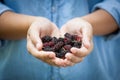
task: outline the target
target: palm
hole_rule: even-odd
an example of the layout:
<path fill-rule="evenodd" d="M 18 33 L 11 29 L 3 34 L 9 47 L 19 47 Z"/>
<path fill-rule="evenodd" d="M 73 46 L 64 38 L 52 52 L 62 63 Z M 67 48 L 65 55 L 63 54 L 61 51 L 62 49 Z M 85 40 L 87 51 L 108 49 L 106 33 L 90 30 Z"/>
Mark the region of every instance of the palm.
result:
<path fill-rule="evenodd" d="M 62 26 L 61 30 L 60 30 L 62 35 L 64 35 L 66 32 L 72 34 L 76 34 L 82 37 L 82 47 L 80 49 L 76 48 L 72 48 L 71 50 L 72 54 L 69 54 L 69 53 L 65 55 L 66 57 L 66 61 L 69 61 L 74 64 L 82 61 L 83 58 L 91 52 L 93 47 L 92 38 L 92 28 L 90 24 L 86 21 L 83 20 L 79 18 L 74 18 L 76 19 L 73 19 L 69 21 L 64 25 Z"/>
<path fill-rule="evenodd" d="M 55 24 L 54 24 L 48 20 L 42 18 L 42 19 L 36 21 L 32 23 L 28 31 L 27 38 L 27 48 L 30 53 L 37 58 L 49 64 L 57 66 L 63 66 L 64 64 L 63 65 L 63 60 L 59 58 L 56 57 L 54 52 L 48 51 L 43 51 L 42 48 L 43 44 L 41 38 L 46 35 L 52 36 L 59 37 L 59 31 Z"/>

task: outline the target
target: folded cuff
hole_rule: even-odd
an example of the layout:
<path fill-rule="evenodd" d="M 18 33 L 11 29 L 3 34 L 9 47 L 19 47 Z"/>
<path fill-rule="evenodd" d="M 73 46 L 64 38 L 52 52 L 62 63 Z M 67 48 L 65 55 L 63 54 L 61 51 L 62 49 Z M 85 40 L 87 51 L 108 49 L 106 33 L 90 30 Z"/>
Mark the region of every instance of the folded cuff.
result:
<path fill-rule="evenodd" d="M 119 27 L 119 30 L 116 32 L 109 35 L 109 37 L 107 34 L 107 39 L 111 39 L 114 38 L 112 39 L 120 38 L 120 2 L 119 2 L 116 0 L 106 0 L 102 2 L 97 4 L 93 7 L 92 11 L 94 11 L 98 9 L 102 9 L 108 12 L 115 20 Z"/>

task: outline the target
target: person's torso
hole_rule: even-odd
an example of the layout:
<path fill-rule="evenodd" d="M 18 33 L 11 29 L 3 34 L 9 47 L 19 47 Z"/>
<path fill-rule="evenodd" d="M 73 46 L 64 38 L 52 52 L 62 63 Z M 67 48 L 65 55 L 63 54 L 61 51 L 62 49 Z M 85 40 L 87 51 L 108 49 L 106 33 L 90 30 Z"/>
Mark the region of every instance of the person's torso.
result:
<path fill-rule="evenodd" d="M 94 48 L 93 52 L 86 57 L 83 62 L 76 64 L 75 66 L 64 68 L 53 67 L 35 58 L 27 52 L 26 45 L 26 41 L 25 39 L 16 41 L 6 41 L 4 45 L 0 48 L 0 80 L 74 80 L 119 80 L 120 78 L 120 77 L 118 77 L 120 74 L 117 74 L 120 70 L 117 70 L 119 65 L 118 63 L 119 58 L 119 54 L 118 50 L 120 46 L 115 48 L 114 46 L 119 45 L 116 43 L 120 43 L 119 39 L 115 41 L 113 40 L 107 41 L 102 37 L 95 37 L 94 42 Z M 93 6 L 102 0 L 54 0 L 5 0 L 4 3 L 13 10 L 18 13 L 36 16 L 40 16 L 45 17 L 49 19 L 53 22 L 60 28 L 64 23 L 73 18 L 83 16 L 91 12 Z"/>

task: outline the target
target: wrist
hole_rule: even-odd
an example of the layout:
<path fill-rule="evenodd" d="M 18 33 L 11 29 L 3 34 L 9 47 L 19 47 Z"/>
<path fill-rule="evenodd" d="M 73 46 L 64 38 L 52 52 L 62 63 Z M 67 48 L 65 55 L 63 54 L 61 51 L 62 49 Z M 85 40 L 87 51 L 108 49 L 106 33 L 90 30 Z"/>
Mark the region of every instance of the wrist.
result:
<path fill-rule="evenodd" d="M 89 22 L 89 19 L 85 17 L 82 17 L 80 18 L 83 23 L 84 21 L 84 23 L 87 28 L 88 26 L 91 31 L 92 29 L 92 36 L 93 34 L 93 26 L 91 22 L 90 20 Z"/>
<path fill-rule="evenodd" d="M 0 23 L 1 27 L 0 32 L 0 38 L 3 39 L 9 39 L 11 40 L 16 39 L 14 40 L 18 39 L 25 38 L 27 33 L 27 31 L 29 27 L 29 26 L 36 18 L 37 17 L 25 15 L 12 12 L 13 11 L 7 11 L 3 13 L 0 17 Z"/>
<path fill-rule="evenodd" d="M 86 16 L 81 17 L 82 21 L 83 20 L 92 26 L 93 29 L 94 24 L 93 26 L 92 20 L 88 15 Z"/>

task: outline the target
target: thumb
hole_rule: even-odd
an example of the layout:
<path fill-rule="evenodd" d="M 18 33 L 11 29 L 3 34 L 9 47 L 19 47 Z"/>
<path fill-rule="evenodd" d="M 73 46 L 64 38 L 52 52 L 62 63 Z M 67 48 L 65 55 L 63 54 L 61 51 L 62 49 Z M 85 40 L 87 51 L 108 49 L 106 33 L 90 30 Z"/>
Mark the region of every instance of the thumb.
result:
<path fill-rule="evenodd" d="M 83 36 L 83 40 L 82 38 L 83 42 L 83 45 L 87 48 L 89 48 L 91 45 L 93 33 L 92 30 L 92 26 L 88 24 L 84 26 L 86 27 L 83 28 L 83 34 L 82 32 Z"/>
<path fill-rule="evenodd" d="M 35 46 L 38 50 L 41 50 L 42 49 L 42 45 L 43 45 L 39 35 L 39 32 L 36 31 L 36 32 L 34 32 L 34 34 L 31 34 L 31 39 L 32 39 L 32 41 L 34 43 Z M 34 34 L 36 34 L 34 35 Z"/>
<path fill-rule="evenodd" d="M 85 36 L 84 38 L 83 36 L 83 46 L 84 46 L 88 49 L 90 46 L 90 39 Z"/>
<path fill-rule="evenodd" d="M 38 30 L 35 30 L 35 28 L 33 29 L 28 31 L 29 40 L 30 38 L 32 42 L 37 49 L 40 50 L 42 49 L 42 44 L 43 46 L 41 39 L 40 40 L 40 35 Z"/>

